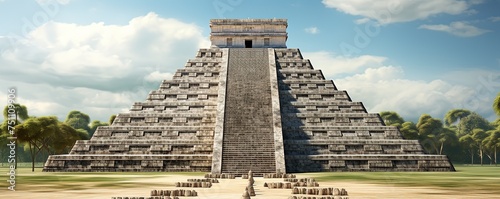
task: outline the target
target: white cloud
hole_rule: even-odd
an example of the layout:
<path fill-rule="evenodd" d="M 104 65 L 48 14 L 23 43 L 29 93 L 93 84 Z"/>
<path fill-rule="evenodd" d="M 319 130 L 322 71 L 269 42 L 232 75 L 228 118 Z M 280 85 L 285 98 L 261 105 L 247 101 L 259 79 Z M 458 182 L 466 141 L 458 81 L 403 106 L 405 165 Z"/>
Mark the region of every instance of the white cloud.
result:
<path fill-rule="evenodd" d="M 145 80 L 151 82 L 161 82 L 163 80 L 167 79 L 171 79 L 173 75 L 170 73 L 162 73 L 158 71 L 155 71 L 145 76 Z"/>
<path fill-rule="evenodd" d="M 460 21 L 458 22 L 453 22 L 448 25 L 441 24 L 437 25 L 422 25 L 418 28 L 421 29 L 426 29 L 430 30 L 446 32 L 460 37 L 471 37 L 478 36 L 485 33 L 489 32 L 489 30 L 481 29 L 469 24 L 470 23 Z"/>
<path fill-rule="evenodd" d="M 489 19 L 493 22 L 499 22 L 500 21 L 500 17 L 498 16 L 494 17 L 490 17 Z"/>
<path fill-rule="evenodd" d="M 70 3 L 71 0 L 35 0 L 38 4 L 43 5 L 51 4 L 55 2 L 58 2 L 56 3 L 64 5 Z"/>
<path fill-rule="evenodd" d="M 0 42 L 4 44 L 0 62 L 5 65 L 14 65 L 23 70 L 14 68 L 2 70 L 12 70 L 24 75 L 36 75 L 36 77 L 28 80 L 32 82 L 45 83 L 55 85 L 66 84 L 90 87 L 97 89 L 111 90 L 130 89 L 132 79 L 142 81 L 143 77 L 158 69 L 165 64 L 173 67 L 161 67 L 163 72 L 171 72 L 184 64 L 189 55 L 194 55 L 199 47 L 208 47 L 208 40 L 201 32 L 201 28 L 191 24 L 184 23 L 174 19 L 164 19 L 153 13 L 144 16 L 133 18 L 127 25 L 119 26 L 100 23 L 94 23 L 87 25 L 82 25 L 53 22 L 48 22 L 28 34 L 26 39 L 15 46 L 6 46 L 9 42 Z M 113 87 L 102 85 L 104 84 L 115 84 L 126 79 L 129 82 Z M 94 81 L 87 81 L 90 77 Z"/>
<path fill-rule="evenodd" d="M 158 89 L 162 78 L 170 78 L 175 70 L 184 66 L 186 60 L 193 57 L 199 48 L 207 48 L 210 44 L 207 37 L 203 35 L 200 27 L 174 19 L 163 18 L 154 13 L 149 14 L 131 19 L 127 25 L 107 25 L 103 23 L 95 23 L 83 25 L 57 22 L 52 21 L 38 27 L 21 40 L 11 45 L 11 38 L 4 36 L 0 36 L 0 88 L 6 91 L 8 86 L 14 86 L 18 88 L 20 93 L 19 101 L 26 104 L 33 115 L 57 115 L 61 120 L 71 110 L 79 110 L 89 114 L 92 118 L 107 121 L 110 114 L 115 114 L 127 109 L 136 101 L 141 101 L 145 100 L 150 90 Z"/>
<path fill-rule="evenodd" d="M 500 86 L 500 73 L 495 73 L 491 71 L 479 71 L 479 70 L 450 73 L 445 77 L 429 81 L 411 80 L 405 78 L 403 67 L 392 66 L 385 64 L 388 58 L 369 55 L 348 58 L 336 56 L 334 53 L 315 52 L 304 54 L 304 58 L 310 58 L 314 67 L 322 70 L 327 79 L 332 79 L 340 90 L 346 90 L 353 101 L 362 101 L 369 112 L 395 111 L 402 115 L 405 119 L 415 121 L 421 114 L 426 113 L 439 118 L 443 117 L 446 112 L 454 108 L 465 108 L 479 113 L 490 119 L 495 118 L 491 108 L 491 102 Z M 335 71 L 351 71 L 346 75 Z"/>
<path fill-rule="evenodd" d="M 335 9 L 348 14 L 372 19 L 377 21 L 381 24 L 387 24 L 401 22 L 405 22 L 424 19 L 440 14 L 446 14 L 455 15 L 465 13 L 469 11 L 468 9 L 470 5 L 466 1 L 458 0 L 408 0 L 404 1 L 398 0 L 371 1 L 367 0 L 352 0 L 348 1 L 342 0 L 323 0 L 322 2 L 326 7 Z"/>
<path fill-rule="evenodd" d="M 392 111 L 396 111 L 405 118 L 414 120 L 421 114 L 425 113 L 433 115 L 435 117 L 442 117 L 449 110 L 460 106 L 466 99 L 466 97 L 472 95 L 472 90 L 464 86 L 453 85 L 441 80 L 434 80 L 429 82 L 404 79 L 404 74 L 401 68 L 390 66 L 385 66 L 378 68 L 368 68 L 363 73 L 335 80 L 337 87 L 342 90 L 347 90 L 353 101 L 362 101 L 369 112 Z"/>
<path fill-rule="evenodd" d="M 56 87 L 45 84 L 35 84 L 29 83 L 8 81 L 0 80 L 0 85 L 11 86 L 17 88 L 17 94 L 16 101 L 21 104 L 26 105 L 31 116 L 42 116 L 53 115 L 57 116 L 60 120 L 64 120 L 68 112 L 72 110 L 78 110 L 88 114 L 92 120 L 96 120 L 107 121 L 110 115 L 128 111 L 134 101 L 142 101 L 146 99 L 148 92 L 152 89 L 148 88 L 138 89 L 134 91 L 112 92 L 80 87 L 81 88 L 70 88 L 63 85 Z M 7 99 L 7 97 L 4 93 L 0 93 L 0 98 Z M 156 89 L 158 86 L 158 82 L 156 82 Z"/>
<path fill-rule="evenodd" d="M 320 51 L 318 52 L 303 52 L 304 57 L 311 60 L 312 64 L 316 67 L 322 69 L 323 73 L 327 76 L 333 77 L 340 74 L 350 74 L 358 72 L 362 72 L 365 68 L 372 67 L 376 67 L 381 66 L 386 59 L 385 57 L 366 55 L 361 56 L 352 58 L 343 56 L 337 55 L 333 53 L 324 51 Z"/>
<path fill-rule="evenodd" d="M 305 31 L 306 32 L 311 34 L 315 34 L 319 33 L 319 29 L 316 27 L 308 27 L 310 28 L 306 28 Z"/>
<path fill-rule="evenodd" d="M 355 20 L 355 23 L 358 24 L 362 24 L 366 23 L 370 21 L 370 18 L 363 18 Z"/>
<path fill-rule="evenodd" d="M 472 5 L 482 4 L 484 1 L 485 0 L 469 0 L 469 3 Z"/>

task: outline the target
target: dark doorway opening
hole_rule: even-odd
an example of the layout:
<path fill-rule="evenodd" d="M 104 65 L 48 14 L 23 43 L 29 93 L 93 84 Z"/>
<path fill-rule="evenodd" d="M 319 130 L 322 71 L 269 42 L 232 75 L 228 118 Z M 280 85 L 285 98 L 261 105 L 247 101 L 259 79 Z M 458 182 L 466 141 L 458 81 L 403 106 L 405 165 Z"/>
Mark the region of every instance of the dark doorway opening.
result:
<path fill-rule="evenodd" d="M 252 48 L 252 40 L 245 40 L 245 48 Z"/>

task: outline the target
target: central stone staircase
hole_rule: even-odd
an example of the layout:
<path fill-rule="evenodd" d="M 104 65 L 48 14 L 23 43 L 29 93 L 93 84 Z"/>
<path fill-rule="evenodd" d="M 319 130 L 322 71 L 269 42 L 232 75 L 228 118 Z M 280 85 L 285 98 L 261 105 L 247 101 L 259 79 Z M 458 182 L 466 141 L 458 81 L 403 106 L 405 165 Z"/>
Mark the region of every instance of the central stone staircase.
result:
<path fill-rule="evenodd" d="M 229 54 L 227 76 L 227 86 L 223 142 L 222 163 L 222 173 L 227 173 L 239 175 L 246 173 L 251 170 L 258 175 L 265 173 L 272 173 L 276 172 L 273 126 L 272 106 L 269 65 L 268 50 L 264 48 L 256 49 L 235 48 L 229 50 Z"/>

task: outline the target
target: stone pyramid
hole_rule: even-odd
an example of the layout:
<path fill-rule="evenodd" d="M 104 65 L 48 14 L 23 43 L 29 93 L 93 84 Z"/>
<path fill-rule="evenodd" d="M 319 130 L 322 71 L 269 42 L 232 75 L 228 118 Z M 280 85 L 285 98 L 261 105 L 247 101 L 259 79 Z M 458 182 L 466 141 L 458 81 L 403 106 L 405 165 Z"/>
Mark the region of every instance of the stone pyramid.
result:
<path fill-rule="evenodd" d="M 368 113 L 361 102 L 352 102 L 346 91 L 338 90 L 333 81 L 325 79 L 321 71 L 313 68 L 309 60 L 303 58 L 299 50 L 286 47 L 287 31 L 287 19 L 215 19 L 210 21 L 212 46 L 208 49 L 200 49 L 194 59 L 188 60 L 184 68 L 177 70 L 172 80 L 164 80 L 158 90 L 150 92 L 146 101 L 135 103 L 128 113 L 120 113 L 110 126 L 99 127 L 91 139 L 77 141 L 68 155 L 51 155 L 44 166 L 44 171 L 198 171 L 241 175 L 251 170 L 257 175 L 268 173 L 332 171 L 455 171 L 447 156 L 426 154 L 418 141 L 404 139 L 396 127 L 385 125 L 377 113 Z"/>

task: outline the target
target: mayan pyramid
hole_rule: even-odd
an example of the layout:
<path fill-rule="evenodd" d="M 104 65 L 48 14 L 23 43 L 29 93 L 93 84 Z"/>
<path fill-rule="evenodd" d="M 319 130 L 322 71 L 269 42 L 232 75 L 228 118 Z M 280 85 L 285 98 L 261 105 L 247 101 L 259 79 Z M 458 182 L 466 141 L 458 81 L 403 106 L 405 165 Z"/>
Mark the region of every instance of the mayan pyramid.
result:
<path fill-rule="evenodd" d="M 208 49 L 200 49 L 194 59 L 189 59 L 182 69 L 177 70 L 172 80 L 164 80 L 158 90 L 151 91 L 145 101 L 134 103 L 129 112 L 119 114 L 110 126 L 99 127 L 91 139 L 77 141 L 68 155 L 51 155 L 45 164 L 44 171 L 200 171 L 218 173 L 242 174 L 252 170 L 256 174 L 286 172 L 345 171 L 453 171 L 454 167 L 445 155 L 427 155 L 418 141 L 404 139 L 396 127 L 386 126 L 377 113 L 368 113 L 361 102 L 352 102 L 346 91 L 338 90 L 333 81 L 325 79 L 321 71 L 313 68 L 309 60 L 302 57 L 298 48 L 287 48 L 287 19 L 215 19 L 210 21 L 212 47 Z"/>

